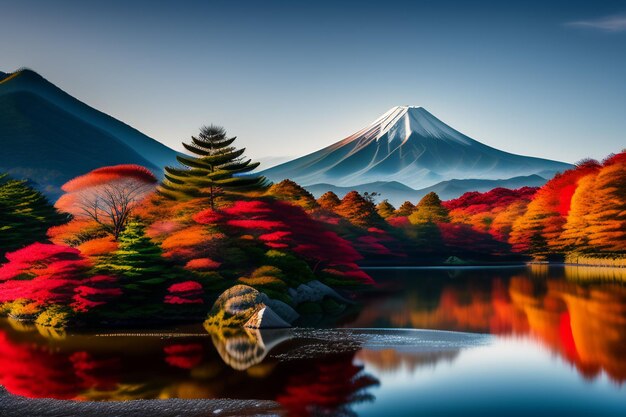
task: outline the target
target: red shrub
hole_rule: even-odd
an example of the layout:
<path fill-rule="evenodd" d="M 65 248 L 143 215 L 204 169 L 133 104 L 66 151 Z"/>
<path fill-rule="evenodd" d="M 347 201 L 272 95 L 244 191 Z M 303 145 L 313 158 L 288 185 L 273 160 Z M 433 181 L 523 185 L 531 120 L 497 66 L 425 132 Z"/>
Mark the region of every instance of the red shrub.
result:
<path fill-rule="evenodd" d="M 204 293 L 202 285 L 195 281 L 187 281 L 179 283 L 171 285 L 168 289 L 168 295 L 165 296 L 164 302 L 167 304 L 202 304 L 203 300 L 202 297 Z"/>
<path fill-rule="evenodd" d="M 0 289 L 0 302 L 7 302 L 19 299 L 27 299 L 41 305 L 58 304 L 71 306 L 78 311 L 84 311 L 103 304 L 112 297 L 120 295 L 121 291 L 115 285 L 116 281 L 113 277 L 104 276 L 86 277 L 86 271 L 90 264 L 77 249 L 58 245 L 36 243 L 7 255 L 8 263 L 0 267 Z"/>

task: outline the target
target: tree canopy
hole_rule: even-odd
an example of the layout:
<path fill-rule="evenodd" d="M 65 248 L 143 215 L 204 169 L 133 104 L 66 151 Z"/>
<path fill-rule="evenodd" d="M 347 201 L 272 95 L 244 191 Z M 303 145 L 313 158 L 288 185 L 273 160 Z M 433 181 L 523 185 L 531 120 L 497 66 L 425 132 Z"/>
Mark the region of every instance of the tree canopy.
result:
<path fill-rule="evenodd" d="M 69 220 L 69 216 L 56 210 L 40 192 L 28 185 L 26 181 L 12 179 L 6 174 L 0 174 L 0 259 L 5 252 L 9 252 L 35 242 L 43 242 L 47 240 L 46 231 L 50 227 L 62 224 Z"/>
<path fill-rule="evenodd" d="M 225 191 L 248 191 L 265 189 L 268 182 L 265 177 L 248 173 L 257 168 L 259 164 L 243 157 L 246 148 L 238 149 L 232 145 L 237 137 L 228 137 L 224 128 L 217 126 L 211 125 L 202 127 L 198 136 L 192 136 L 191 143 L 182 143 L 186 150 L 195 156 L 181 155 L 177 156 L 177 161 L 184 167 L 165 167 L 165 179 L 159 187 L 159 191 L 162 195 L 177 200 L 187 200 L 199 197 L 208 197 L 212 208 L 215 208 L 217 198 L 224 195 Z"/>
<path fill-rule="evenodd" d="M 447 209 L 443 205 L 438 195 L 434 192 L 430 192 L 424 196 L 416 206 L 415 210 L 413 212 L 409 217 L 409 221 L 413 224 L 436 223 L 444 223 L 449 221 L 449 214 Z"/>
<path fill-rule="evenodd" d="M 390 217 L 394 215 L 395 209 L 395 207 L 385 199 L 375 207 L 378 213 L 381 217 L 385 219 Z"/>
<path fill-rule="evenodd" d="M 356 191 L 351 191 L 341 200 L 341 204 L 335 208 L 335 212 L 341 216 L 347 219 L 355 225 L 365 227 L 379 225 L 384 222 L 377 212 L 374 204 L 363 197 Z"/>
<path fill-rule="evenodd" d="M 323 208 L 331 211 L 341 204 L 341 201 L 337 195 L 333 191 L 328 191 L 321 196 L 317 199 L 317 203 Z"/>

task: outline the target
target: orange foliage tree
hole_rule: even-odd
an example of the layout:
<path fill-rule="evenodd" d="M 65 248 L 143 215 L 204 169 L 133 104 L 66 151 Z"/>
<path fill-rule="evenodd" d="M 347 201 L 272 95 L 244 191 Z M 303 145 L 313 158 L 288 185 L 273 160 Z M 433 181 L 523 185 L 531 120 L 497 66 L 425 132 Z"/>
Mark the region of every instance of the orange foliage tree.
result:
<path fill-rule="evenodd" d="M 345 195 L 340 204 L 335 208 L 335 212 L 341 216 L 347 219 L 352 223 L 358 226 L 367 227 L 384 224 L 383 220 L 377 212 L 374 204 L 363 197 L 356 191 L 351 191 Z"/>
<path fill-rule="evenodd" d="M 582 178 L 578 181 L 578 186 L 572 198 L 570 212 L 568 213 L 567 220 L 560 238 L 560 245 L 563 250 L 567 252 L 586 252 L 590 251 L 588 228 L 590 223 L 590 217 L 595 197 L 595 184 L 596 176 L 594 172 Z"/>
<path fill-rule="evenodd" d="M 588 220 L 588 224 L 585 230 L 588 236 L 589 244 L 595 251 L 608 252 L 626 252 L 626 151 L 606 160 L 593 183 L 594 187 L 593 199 L 589 206 L 589 213 L 585 216 Z"/>
<path fill-rule="evenodd" d="M 333 191 L 328 191 L 317 199 L 317 203 L 324 209 L 332 211 L 341 204 L 341 201 L 337 195 Z"/>
<path fill-rule="evenodd" d="M 599 169 L 599 164 L 595 161 L 588 160 L 581 163 L 575 168 L 558 174 L 541 188 L 537 192 L 528 206 L 526 213 L 514 222 L 510 237 L 510 242 L 517 251 L 530 253 L 537 256 L 544 256 L 561 251 L 560 238 L 566 218 L 570 210 L 571 200 L 580 179 L 589 174 L 595 172 Z"/>
<path fill-rule="evenodd" d="M 514 190 L 503 188 L 496 188 L 484 193 L 478 192 L 467 192 L 460 197 L 443 203 L 444 207 L 450 210 L 450 220 L 454 223 L 462 223 L 470 225 L 475 229 L 482 232 L 487 232 L 500 241 L 507 242 L 511 231 L 513 222 L 524 214 L 528 203 L 538 189 L 530 187 L 524 187 Z"/>

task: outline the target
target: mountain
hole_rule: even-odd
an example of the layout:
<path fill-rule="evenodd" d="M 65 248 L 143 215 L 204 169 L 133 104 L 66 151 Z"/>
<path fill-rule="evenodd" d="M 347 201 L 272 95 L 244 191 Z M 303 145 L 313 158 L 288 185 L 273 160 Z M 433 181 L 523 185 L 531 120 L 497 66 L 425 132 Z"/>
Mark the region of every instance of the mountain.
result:
<path fill-rule="evenodd" d="M 497 180 L 523 176 L 540 175 L 545 178 L 553 176 L 556 172 L 568 169 L 571 165 L 555 161 L 507 153 L 485 145 L 459 132 L 438 119 L 422 107 L 400 106 L 391 109 L 367 127 L 340 141 L 318 151 L 260 172 L 274 182 L 289 178 L 303 185 L 324 183 L 350 187 L 380 181 L 396 181 L 415 189 L 432 186 L 441 182 L 457 179 Z"/>
<path fill-rule="evenodd" d="M 128 163 L 143 165 L 160 175 L 164 165 L 175 163 L 176 152 L 157 141 L 116 119 L 91 107 L 71 96 L 31 70 L 21 70 L 10 74 L 0 73 L 0 144 L 2 148 L 0 155 L 0 172 L 8 172 L 17 178 L 26 178 L 33 181 L 51 198 L 56 198 L 60 193 L 60 186 L 69 179 L 101 166 Z"/>
<path fill-rule="evenodd" d="M 376 192 L 381 195 L 377 198 L 378 203 L 386 198 L 391 204 L 397 207 L 407 200 L 415 204 L 425 195 L 432 191 L 436 192 L 443 201 L 459 197 L 466 192 L 473 191 L 485 192 L 498 187 L 516 189 L 526 186 L 539 187 L 546 183 L 546 179 L 538 175 L 516 177 L 504 180 L 491 180 L 471 179 L 443 181 L 432 186 L 417 190 L 413 189 L 395 181 L 388 182 L 382 181 L 347 187 L 340 187 L 329 184 L 314 184 L 304 187 L 317 198 L 328 191 L 332 191 L 341 198 L 350 191 L 355 190 L 362 194 L 366 192 Z"/>

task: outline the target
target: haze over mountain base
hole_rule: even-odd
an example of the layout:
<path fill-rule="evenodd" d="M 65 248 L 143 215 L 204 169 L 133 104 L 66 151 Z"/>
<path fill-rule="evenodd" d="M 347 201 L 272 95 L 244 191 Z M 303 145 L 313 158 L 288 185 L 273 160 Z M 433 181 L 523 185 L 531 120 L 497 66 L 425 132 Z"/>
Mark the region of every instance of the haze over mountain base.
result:
<path fill-rule="evenodd" d="M 467 191 L 504 186 L 514 182 L 518 186 L 540 186 L 557 172 L 571 168 L 570 164 L 544 159 L 512 154 L 490 147 L 468 137 L 442 122 L 422 107 L 399 106 L 391 109 L 367 127 L 340 141 L 321 150 L 265 170 L 261 173 L 275 182 L 285 179 L 291 179 L 317 192 L 322 192 L 323 184 L 327 184 L 325 192 L 337 187 L 356 189 L 378 188 L 383 182 L 392 188 L 383 188 L 383 198 L 406 199 L 416 190 L 430 188 L 448 193 L 447 197 L 454 198 Z M 400 197 L 398 184 L 406 186 L 406 197 Z M 475 180 L 464 184 L 449 181 Z"/>

